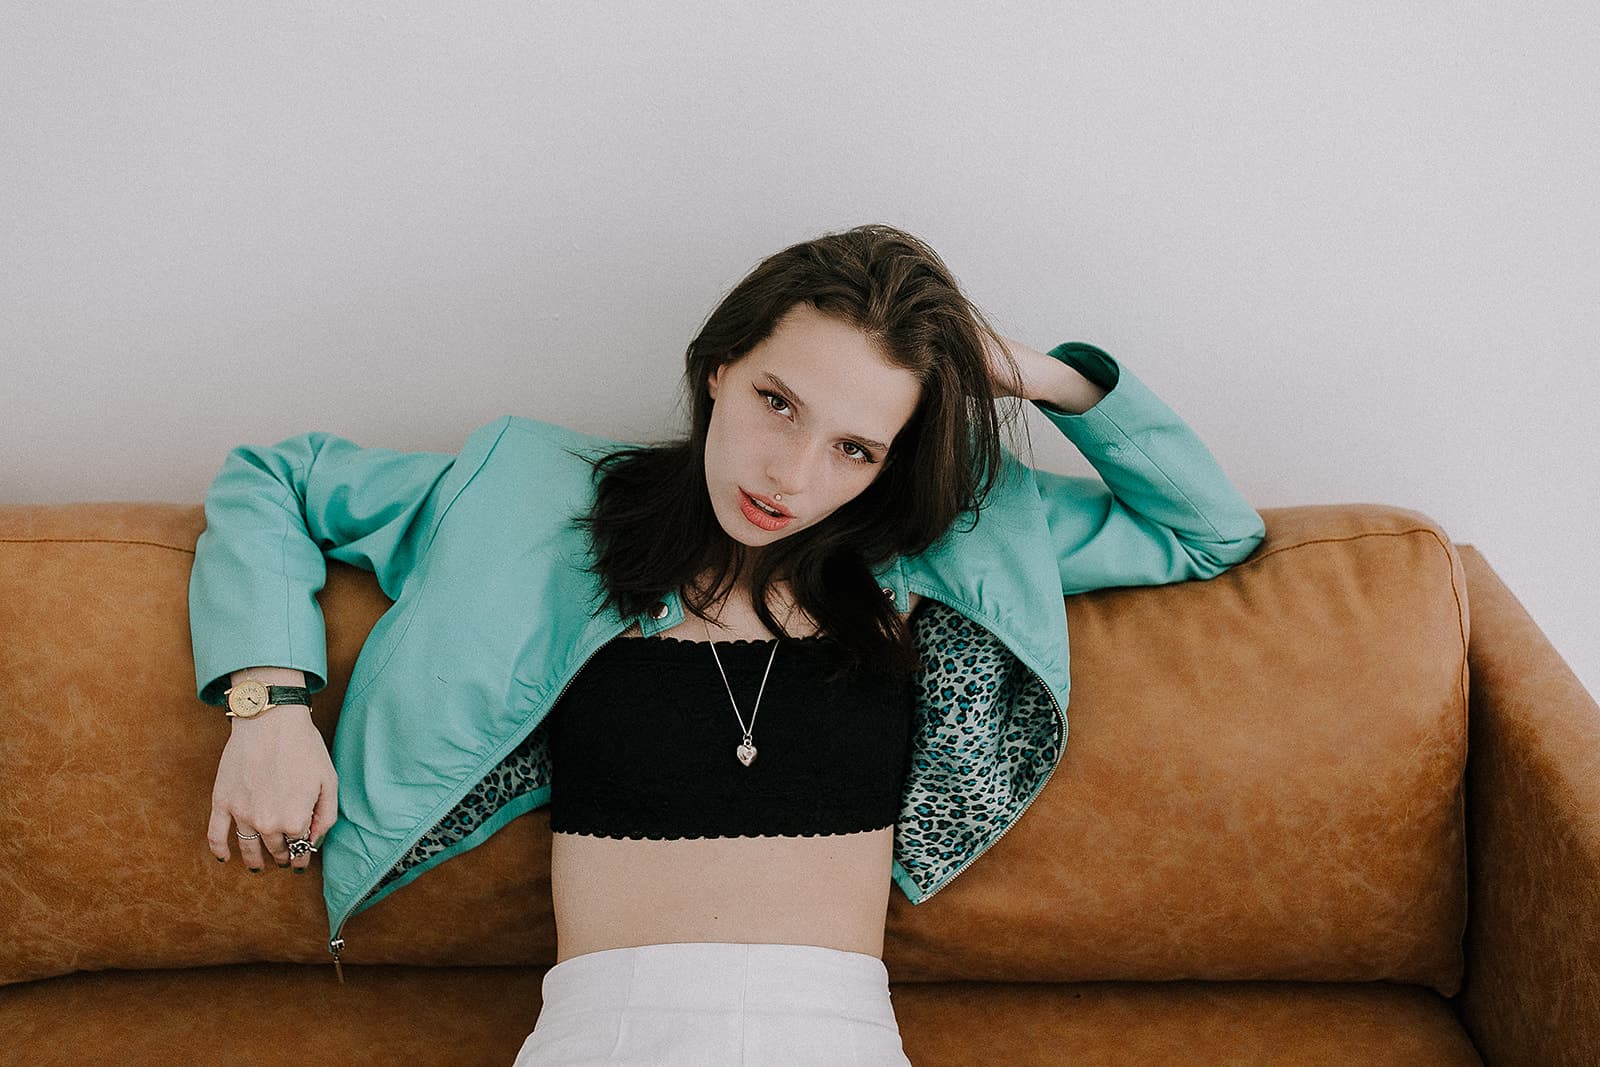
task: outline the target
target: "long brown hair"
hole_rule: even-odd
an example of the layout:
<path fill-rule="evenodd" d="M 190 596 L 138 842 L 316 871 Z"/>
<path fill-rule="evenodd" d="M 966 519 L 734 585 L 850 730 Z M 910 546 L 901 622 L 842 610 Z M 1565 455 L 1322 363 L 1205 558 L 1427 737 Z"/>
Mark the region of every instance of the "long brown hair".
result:
<path fill-rule="evenodd" d="M 797 606 L 849 652 L 852 667 L 868 663 L 909 674 L 916 666 L 907 626 L 872 577 L 872 569 L 899 556 L 915 555 L 932 545 L 965 514 L 974 521 L 1002 466 L 1002 418 L 997 412 L 984 351 L 991 344 L 1004 353 L 1003 342 L 933 250 L 916 237 L 887 225 L 866 225 L 789 246 L 763 260 L 720 301 L 686 351 L 685 380 L 691 420 L 687 439 L 618 450 L 592 461 L 599 478 L 592 508 L 576 521 L 588 531 L 606 598 L 625 617 L 637 614 L 671 590 L 682 589 L 686 610 L 701 616 L 726 597 L 745 565 L 747 548 L 721 530 L 705 483 L 704 452 L 712 405 L 706 380 L 721 365 L 737 362 L 768 336 L 785 313 L 801 300 L 865 332 L 889 364 L 914 372 L 921 385 L 920 400 L 871 485 L 820 523 L 766 546 L 750 566 L 754 611 L 771 633 L 786 634 L 766 603 L 771 581 L 787 578 Z"/>

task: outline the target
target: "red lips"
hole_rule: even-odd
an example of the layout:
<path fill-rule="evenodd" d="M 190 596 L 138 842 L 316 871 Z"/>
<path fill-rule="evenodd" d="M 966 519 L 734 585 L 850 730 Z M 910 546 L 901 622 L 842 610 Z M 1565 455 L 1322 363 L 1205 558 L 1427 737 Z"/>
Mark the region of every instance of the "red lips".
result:
<path fill-rule="evenodd" d="M 741 489 L 742 492 L 769 508 L 778 512 L 784 516 L 793 517 L 793 513 L 775 501 L 759 494 L 750 493 Z"/>
<path fill-rule="evenodd" d="M 782 529 L 793 521 L 793 517 L 786 513 L 780 516 L 774 516 L 762 510 L 754 501 L 760 499 L 740 489 L 739 505 L 742 514 L 753 525 L 766 532 L 775 532 Z"/>

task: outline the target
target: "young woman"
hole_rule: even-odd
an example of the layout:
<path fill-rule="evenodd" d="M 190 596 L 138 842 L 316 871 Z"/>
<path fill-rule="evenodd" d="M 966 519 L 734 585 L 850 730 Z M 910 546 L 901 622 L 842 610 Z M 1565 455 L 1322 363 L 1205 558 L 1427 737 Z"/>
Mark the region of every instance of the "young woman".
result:
<path fill-rule="evenodd" d="M 1212 577 L 1249 556 L 1265 526 L 1184 422 L 1106 352 L 1076 341 L 1042 352 L 996 334 L 927 245 L 889 226 L 865 226 L 792 246 L 766 259 L 723 299 L 687 350 L 688 437 L 661 445 L 629 446 L 513 415 L 475 430 L 457 455 L 367 448 L 322 432 L 232 451 L 209 492 L 189 590 L 199 698 L 235 715 L 216 781 L 208 838 L 213 855 L 305 871 L 318 840 L 336 967 L 346 920 L 525 813 L 548 804 L 558 961 L 543 979 L 543 1006 L 517 1064 L 613 1062 L 905 1064 L 881 955 L 891 885 L 919 904 L 973 864 L 1036 798 L 1063 753 L 1069 681 L 1064 593 Z M 310 717 L 310 695 L 327 684 L 326 652 L 317 601 L 329 557 L 371 570 L 393 604 L 371 630 L 352 672 L 330 758 Z M 1004 447 L 997 398 L 1014 414 L 1029 400 L 1089 459 L 1101 478 L 1068 477 L 1024 466 Z"/>

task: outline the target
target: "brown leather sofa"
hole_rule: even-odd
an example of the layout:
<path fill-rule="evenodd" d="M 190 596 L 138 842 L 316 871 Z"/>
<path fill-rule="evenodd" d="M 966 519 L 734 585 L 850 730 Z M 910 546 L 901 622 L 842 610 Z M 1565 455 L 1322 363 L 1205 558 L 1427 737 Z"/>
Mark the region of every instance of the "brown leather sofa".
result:
<path fill-rule="evenodd" d="M 1248 561 L 1214 580 L 1069 597 L 1073 666 L 1070 739 L 1063 762 L 1025 817 L 954 883 L 921 906 L 892 893 L 885 958 L 907 1053 L 914 1064 L 1600 1065 L 1600 710 L 1481 555 L 1417 512 L 1372 504 L 1267 509 L 1268 539 Z M 217 864 L 204 844 L 211 786 L 229 725 L 194 698 L 186 593 L 200 506 L 123 503 L 0 507 L 0 1061 L 9 1064 L 509 1064 L 538 1016 L 541 977 L 554 958 L 546 813 L 536 811 L 350 921 L 342 986 L 328 957 L 319 876 Z M 323 594 L 333 676 L 314 716 L 330 740 L 347 676 L 363 637 L 387 604 L 370 575 L 335 564 Z"/>

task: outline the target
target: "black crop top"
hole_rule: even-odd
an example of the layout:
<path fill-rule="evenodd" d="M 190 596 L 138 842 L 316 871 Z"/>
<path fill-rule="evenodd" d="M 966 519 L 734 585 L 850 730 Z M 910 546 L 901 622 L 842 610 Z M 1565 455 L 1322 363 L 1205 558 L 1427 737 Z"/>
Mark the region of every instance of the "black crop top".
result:
<path fill-rule="evenodd" d="M 621 838 L 675 838 L 837 834 L 879 829 L 896 823 L 909 761 L 914 691 L 909 680 L 896 682 L 868 669 L 830 685 L 824 679 L 845 653 L 831 637 L 784 639 L 777 650 L 753 726 L 757 756 L 748 767 L 736 756 L 743 734 L 708 644 L 660 637 L 615 639 L 594 655 L 550 712 L 549 739 L 552 768 L 551 831 Z M 749 724 L 772 649 L 771 641 L 718 642 L 716 648 L 744 721 Z"/>

